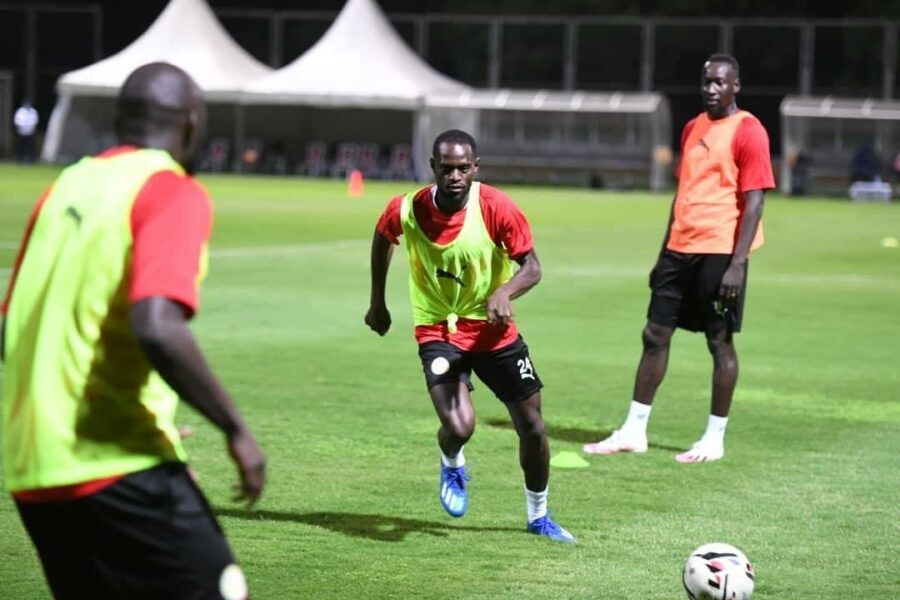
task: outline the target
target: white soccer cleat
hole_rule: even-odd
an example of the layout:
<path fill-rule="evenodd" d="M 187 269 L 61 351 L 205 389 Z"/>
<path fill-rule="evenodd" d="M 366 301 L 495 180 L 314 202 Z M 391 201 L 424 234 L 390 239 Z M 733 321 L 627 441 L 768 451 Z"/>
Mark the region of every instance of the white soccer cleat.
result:
<path fill-rule="evenodd" d="M 595 443 L 587 444 L 583 446 L 583 452 L 587 454 L 610 455 L 624 452 L 639 453 L 645 453 L 648 448 L 647 438 L 645 434 L 626 434 L 619 430 L 615 430 L 610 436 L 605 439 Z"/>
<path fill-rule="evenodd" d="M 709 462 L 718 460 L 724 457 L 724 442 L 709 441 L 702 439 L 697 442 L 687 451 L 675 456 L 675 460 L 680 463 L 688 463 Z"/>

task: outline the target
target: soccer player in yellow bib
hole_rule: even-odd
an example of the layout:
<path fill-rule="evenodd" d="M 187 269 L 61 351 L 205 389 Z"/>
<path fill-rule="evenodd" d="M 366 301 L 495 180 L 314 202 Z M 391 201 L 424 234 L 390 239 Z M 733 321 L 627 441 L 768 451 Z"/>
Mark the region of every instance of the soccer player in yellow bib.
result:
<path fill-rule="evenodd" d="M 3 433 L 6 489 L 11 492 L 23 522 L 37 550 L 54 598 L 246 598 L 248 587 L 213 514 L 186 468 L 186 456 L 174 420 L 179 395 L 222 430 L 241 479 L 241 495 L 253 503 L 264 486 L 265 460 L 255 438 L 204 359 L 187 325 L 198 306 L 198 285 L 205 272 L 206 243 L 212 226 L 209 195 L 190 175 L 205 125 L 205 107 L 200 89 L 184 71 L 166 63 L 152 63 L 136 69 L 125 81 L 118 96 L 116 128 L 119 145 L 65 169 L 37 204 L 28 226 L 2 309 L 4 358 Z"/>
<path fill-rule="evenodd" d="M 512 301 L 540 282 L 541 269 L 525 214 L 504 194 L 491 186 L 472 181 L 479 168 L 475 140 L 465 132 L 449 129 L 434 140 L 431 164 L 436 183 L 392 200 L 380 218 L 374 234 L 371 257 L 372 278 L 370 306 L 364 322 L 381 336 L 388 332 L 392 321 L 385 302 L 385 283 L 394 244 L 404 235 L 410 264 L 409 283 L 417 341 L 430 396 L 441 423 L 437 436 L 441 454 L 439 500 L 450 516 L 461 517 L 469 507 L 468 480 L 463 447 L 474 432 L 475 418 L 470 396 L 472 370 L 507 407 L 519 438 L 520 461 L 525 477 L 527 531 L 561 542 L 575 542 L 574 537 L 552 520 L 547 508 L 549 469 L 549 447 L 541 413 L 541 383 L 527 348 L 513 321 Z"/>

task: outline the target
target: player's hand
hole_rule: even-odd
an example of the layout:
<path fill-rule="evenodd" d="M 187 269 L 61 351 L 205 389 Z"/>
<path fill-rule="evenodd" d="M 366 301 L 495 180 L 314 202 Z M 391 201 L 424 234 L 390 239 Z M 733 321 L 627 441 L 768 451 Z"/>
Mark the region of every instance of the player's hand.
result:
<path fill-rule="evenodd" d="M 741 292 L 744 280 L 745 267 L 745 263 L 732 262 L 726 270 L 724 274 L 720 285 L 719 294 L 720 298 L 723 302 L 730 303 L 736 302 Z"/>
<path fill-rule="evenodd" d="M 497 326 L 505 326 L 513 319 L 513 311 L 511 302 L 508 294 L 498 289 L 489 298 L 486 305 L 487 311 L 487 318 L 490 323 Z"/>
<path fill-rule="evenodd" d="M 243 427 L 228 438 L 228 450 L 237 468 L 241 481 L 235 488 L 237 493 L 233 499 L 237 501 L 245 500 L 248 509 L 257 501 L 265 484 L 266 460 L 259 445 L 250 431 Z"/>
<path fill-rule="evenodd" d="M 390 328 L 391 324 L 391 315 L 385 305 L 371 305 L 365 317 L 364 321 L 370 328 L 381 336 L 384 336 Z"/>

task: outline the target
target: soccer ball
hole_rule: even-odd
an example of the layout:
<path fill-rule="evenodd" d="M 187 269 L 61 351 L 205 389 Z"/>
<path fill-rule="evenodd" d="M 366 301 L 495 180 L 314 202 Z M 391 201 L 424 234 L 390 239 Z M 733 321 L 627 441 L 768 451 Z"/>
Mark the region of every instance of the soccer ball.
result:
<path fill-rule="evenodd" d="M 709 543 L 699 547 L 692 552 L 685 564 L 682 577 L 685 590 L 690 600 L 750 600 L 754 587 L 754 572 L 753 567 L 744 554 L 733 546 L 723 543 Z"/>

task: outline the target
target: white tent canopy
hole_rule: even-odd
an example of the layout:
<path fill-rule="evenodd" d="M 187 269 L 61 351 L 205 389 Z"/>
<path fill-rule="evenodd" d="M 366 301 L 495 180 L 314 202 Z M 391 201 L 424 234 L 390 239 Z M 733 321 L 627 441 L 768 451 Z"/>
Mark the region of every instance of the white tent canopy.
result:
<path fill-rule="evenodd" d="M 271 69 L 250 56 L 231 38 L 204 0 L 172 0 L 148 30 L 122 51 L 87 67 L 64 74 L 57 83 L 60 94 L 115 95 L 127 76 L 137 67 L 150 62 L 165 61 L 184 69 L 198 84 L 210 100 L 234 99 L 236 93 L 248 83 L 269 73 Z"/>
<path fill-rule="evenodd" d="M 245 136 L 276 140 L 295 152 L 306 144 L 321 142 L 336 148 L 341 142 L 374 143 L 382 147 L 410 144 L 415 173 L 421 178 L 428 176 L 425 146 L 436 132 L 422 130 L 421 114 L 426 97 L 433 94 L 450 95 L 462 93 L 469 89 L 466 85 L 442 75 L 411 50 L 395 30 L 375 0 L 348 0 L 334 22 L 319 41 L 300 57 L 284 67 L 247 85 L 241 99 L 243 107 L 236 142 L 241 145 Z"/>
<path fill-rule="evenodd" d="M 254 59 L 231 38 L 204 0 L 172 0 L 148 29 L 130 45 L 116 54 L 84 68 L 64 74 L 57 83 L 59 100 L 50 121 L 43 153 L 44 159 L 53 161 L 61 157 L 71 157 L 98 149 L 109 142 L 112 118 L 109 103 L 102 98 L 113 98 L 128 75 L 139 66 L 152 62 L 163 61 L 179 66 L 191 75 L 211 102 L 233 102 L 246 84 L 270 73 L 271 69 Z"/>
<path fill-rule="evenodd" d="M 413 109 L 419 106 L 423 97 L 433 94 L 456 94 L 468 89 L 465 85 L 440 74 L 410 49 L 399 36 L 374 0 L 348 0 L 338 17 L 321 39 L 303 55 L 288 65 L 246 86 L 245 102 L 249 104 L 304 104 L 317 106 Z"/>

